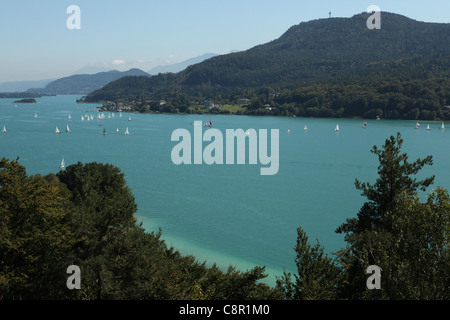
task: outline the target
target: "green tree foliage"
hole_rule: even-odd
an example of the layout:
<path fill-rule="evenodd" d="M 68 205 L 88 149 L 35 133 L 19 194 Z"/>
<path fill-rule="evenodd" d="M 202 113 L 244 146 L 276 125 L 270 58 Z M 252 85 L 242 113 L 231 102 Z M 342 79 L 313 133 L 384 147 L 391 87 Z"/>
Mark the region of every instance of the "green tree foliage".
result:
<path fill-rule="evenodd" d="M 49 177 L 44 178 L 39 176 L 27 177 L 25 168 L 16 161 L 10 161 L 4 158 L 0 162 L 0 296 L 11 299 L 33 299 L 46 298 L 57 299 L 66 297 L 67 289 L 65 285 L 65 273 L 71 254 L 71 249 L 74 240 L 72 231 L 68 224 L 70 217 L 70 205 L 67 198 L 67 191 Z"/>
<path fill-rule="evenodd" d="M 428 156 L 423 159 L 418 159 L 412 163 L 408 162 L 408 155 L 401 152 L 403 141 L 399 132 L 396 137 L 392 136 L 387 140 L 381 150 L 375 145 L 370 152 L 377 155 L 379 161 L 378 174 L 379 176 L 374 185 L 365 182 L 361 183 L 357 178 L 354 182 L 357 189 L 362 191 L 362 195 L 366 197 L 370 202 L 365 203 L 358 216 L 358 219 L 349 219 L 347 224 L 344 224 L 338 231 L 358 233 L 367 230 L 375 230 L 382 222 L 384 212 L 390 210 L 397 195 L 403 192 L 409 194 L 413 194 L 418 190 L 425 191 L 434 181 L 435 176 L 429 177 L 419 181 L 414 176 L 426 165 L 432 165 L 432 156 Z"/>
<path fill-rule="evenodd" d="M 172 247 L 168 247 L 161 238 L 161 231 L 148 233 L 135 219 L 136 205 L 132 194 L 120 169 L 108 164 L 90 163 L 86 164 L 78 163 L 70 166 L 56 175 L 40 176 L 27 176 L 25 168 L 16 161 L 1 159 L 0 164 L 0 282 L 0 297 L 6 299 L 157 299 L 161 300 L 220 299 L 281 299 L 281 292 L 258 281 L 266 277 L 263 268 L 257 267 L 246 272 L 240 272 L 231 267 L 225 273 L 215 265 L 207 267 L 206 262 L 200 263 L 192 256 L 184 256 Z M 81 290 L 69 290 L 66 286 L 66 281 L 69 276 L 66 272 L 69 265 L 78 265 L 81 270 Z"/>
<path fill-rule="evenodd" d="M 291 274 L 284 273 L 283 277 L 277 281 L 277 287 L 281 289 L 287 299 L 306 300 L 331 300 L 336 299 L 336 293 L 339 274 L 339 269 L 333 260 L 324 253 L 324 249 L 318 241 L 313 247 L 308 242 L 308 237 L 302 228 L 297 228 L 297 244 L 294 249 L 296 253 L 297 274 L 294 275 L 296 281 L 292 283 Z"/>
<path fill-rule="evenodd" d="M 345 234 L 346 247 L 335 253 L 336 258 L 332 259 L 325 255 L 319 243 L 312 247 L 308 242 L 305 232 L 299 227 L 296 249 L 297 273 L 293 282 L 291 275 L 285 273 L 276 283 L 287 299 L 387 299 L 449 300 L 450 296 L 450 252 L 449 248 L 450 232 L 450 198 L 447 191 L 439 187 L 431 191 L 423 203 L 418 191 L 424 191 L 434 182 L 434 176 L 420 180 L 414 177 L 426 165 L 432 165 L 432 156 L 409 163 L 406 153 L 401 152 L 403 141 L 400 134 L 388 138 L 382 148 L 374 146 L 372 152 L 379 158 L 378 178 L 374 184 L 355 182 L 356 187 L 368 201 L 364 203 L 356 218 L 347 219 L 335 232 Z M 380 290 L 368 290 L 367 285 L 368 275 L 365 270 L 372 265 L 376 265 L 382 269 Z"/>
<path fill-rule="evenodd" d="M 379 177 L 374 185 L 360 182 L 356 179 L 355 185 L 368 200 L 362 207 L 356 218 L 350 219 L 337 229 L 337 233 L 344 233 L 348 246 L 339 252 L 338 256 L 344 271 L 339 290 L 341 297 L 357 299 L 365 298 L 388 299 L 448 299 L 449 260 L 448 255 L 450 204 L 447 192 L 439 188 L 430 194 L 427 202 L 421 203 L 418 194 L 419 190 L 423 191 L 434 182 L 434 176 L 419 181 L 413 177 L 426 165 L 432 165 L 431 156 L 408 163 L 406 153 L 400 153 L 403 141 L 399 133 L 397 137 L 391 136 L 380 151 L 376 146 L 371 151 L 378 156 L 380 164 L 378 169 Z M 383 271 L 383 284 L 381 290 L 367 291 L 365 270 L 370 265 L 378 265 Z"/>

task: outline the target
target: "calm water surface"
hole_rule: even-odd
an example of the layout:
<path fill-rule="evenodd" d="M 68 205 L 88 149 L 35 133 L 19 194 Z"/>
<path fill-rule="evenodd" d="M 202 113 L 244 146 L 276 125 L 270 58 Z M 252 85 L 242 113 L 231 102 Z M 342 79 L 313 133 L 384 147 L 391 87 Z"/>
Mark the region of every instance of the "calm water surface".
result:
<path fill-rule="evenodd" d="M 422 176 L 437 175 L 435 186 L 450 187 L 450 123 L 447 130 L 439 130 L 440 123 L 430 122 L 431 130 L 426 130 L 427 122 L 421 122 L 421 128 L 417 130 L 413 121 L 368 120 L 368 129 L 361 129 L 363 120 L 229 116 L 134 114 L 125 114 L 97 119 L 96 105 L 81 105 L 74 103 L 79 96 L 40 97 L 37 104 L 14 104 L 14 99 L 0 99 L 0 129 L 5 125 L 8 132 L 0 135 L 0 156 L 12 159 L 20 157 L 20 163 L 25 165 L 29 174 L 57 172 L 63 156 L 67 166 L 79 161 L 110 163 L 121 168 L 134 195 L 138 206 L 137 216 L 147 230 L 158 230 L 161 226 L 164 239 L 184 254 L 194 254 L 199 261 L 215 262 L 224 269 L 231 264 L 244 271 L 257 265 L 264 266 L 269 274 L 267 282 L 273 285 L 277 276 L 281 275 L 284 267 L 292 273 L 295 269 L 293 248 L 296 242 L 296 229 L 301 226 L 307 233 L 312 244 L 318 240 L 330 254 L 345 246 L 343 236 L 335 233 L 335 229 L 347 219 L 356 215 L 364 200 L 354 186 L 354 180 L 373 182 L 377 176 L 377 157 L 369 152 L 373 145 L 381 146 L 388 137 L 400 131 L 405 141 L 404 148 L 411 160 L 433 154 L 434 165 L 423 170 Z M 174 129 L 184 128 L 192 132 L 194 120 L 210 121 L 225 135 L 225 129 L 279 129 L 280 137 L 279 172 L 273 176 L 260 176 L 260 165 L 174 165 L 171 160 L 171 150 L 177 143 L 170 140 Z M 81 121 L 81 115 L 94 114 L 94 121 Z M 338 122 L 341 130 L 338 134 L 333 130 Z M 54 134 L 57 125 L 63 134 Z M 71 128 L 71 133 L 65 133 L 66 124 Z M 128 126 L 131 136 L 123 135 Z M 107 136 L 102 134 L 103 129 L 107 129 Z M 307 124 L 309 131 L 302 130 Z"/>

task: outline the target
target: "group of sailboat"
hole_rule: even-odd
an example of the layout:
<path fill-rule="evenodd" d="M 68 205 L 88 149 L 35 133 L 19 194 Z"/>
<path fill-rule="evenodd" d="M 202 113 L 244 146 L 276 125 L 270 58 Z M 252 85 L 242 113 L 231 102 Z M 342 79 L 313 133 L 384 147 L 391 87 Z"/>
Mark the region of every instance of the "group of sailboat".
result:
<path fill-rule="evenodd" d="M 93 115 L 89 115 L 85 114 L 84 117 L 82 114 L 81 116 L 81 120 L 83 121 L 85 120 L 90 121 L 94 120 L 94 116 Z"/>
<path fill-rule="evenodd" d="M 61 134 L 61 132 L 58 127 L 59 126 L 56 126 L 55 133 L 57 134 Z M 66 131 L 66 133 L 70 133 L 71 131 L 68 125 L 66 125 L 65 133 Z"/>
<path fill-rule="evenodd" d="M 445 129 L 444 121 L 443 123 L 442 121 L 440 129 L 443 130 Z M 419 129 L 420 128 L 420 124 L 418 123 L 416 123 L 416 125 L 415 129 Z M 431 129 L 429 124 L 427 124 L 426 130 L 431 130 Z"/>

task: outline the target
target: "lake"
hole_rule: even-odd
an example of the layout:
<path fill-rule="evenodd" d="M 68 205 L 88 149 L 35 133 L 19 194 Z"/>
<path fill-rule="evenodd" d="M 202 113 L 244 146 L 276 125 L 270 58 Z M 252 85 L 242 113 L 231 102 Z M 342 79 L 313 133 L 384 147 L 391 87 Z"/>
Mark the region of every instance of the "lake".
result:
<path fill-rule="evenodd" d="M 431 130 L 426 130 L 427 122 L 421 122 L 421 129 L 415 130 L 415 121 L 263 117 L 212 115 L 121 114 L 104 113 L 105 119 L 98 119 L 97 105 L 76 104 L 77 96 L 40 97 L 35 104 L 13 104 L 14 99 L 0 99 L 0 129 L 5 125 L 8 132 L 0 135 L 0 156 L 12 159 L 20 158 L 19 162 L 26 167 L 29 174 L 58 172 L 63 156 L 67 166 L 80 161 L 110 163 L 121 168 L 138 204 L 137 218 L 148 231 L 156 231 L 161 227 L 163 239 L 184 254 L 192 254 L 200 261 L 210 265 L 214 262 L 225 269 L 230 264 L 244 271 L 257 265 L 265 266 L 269 276 L 265 281 L 273 286 L 277 276 L 281 276 L 284 269 L 295 272 L 294 253 L 298 226 L 305 230 L 312 245 L 318 240 L 328 254 L 345 247 L 344 236 L 334 232 L 348 218 L 355 217 L 364 200 L 354 186 L 355 179 L 373 183 L 377 177 L 378 158 L 369 151 L 375 145 L 381 147 L 389 136 L 401 132 L 404 142 L 404 149 L 411 161 L 433 155 L 434 165 L 423 169 L 420 176 L 436 175 L 435 186 L 450 187 L 450 129 L 440 130 L 441 122 L 429 122 Z M 261 164 L 221 165 L 174 165 L 170 154 L 177 142 L 171 141 L 172 132 L 180 127 L 193 132 L 193 121 L 211 122 L 225 135 L 226 129 L 269 129 L 279 129 L 279 172 L 275 175 L 260 175 Z M 81 120 L 81 115 L 94 114 L 94 121 Z M 361 128 L 363 121 L 368 121 L 367 129 Z M 123 135 L 128 126 L 131 135 Z M 56 126 L 63 133 L 55 135 Z M 341 132 L 333 131 L 338 123 Z M 64 132 L 67 124 L 71 133 Z M 310 130 L 302 130 L 306 124 Z"/>

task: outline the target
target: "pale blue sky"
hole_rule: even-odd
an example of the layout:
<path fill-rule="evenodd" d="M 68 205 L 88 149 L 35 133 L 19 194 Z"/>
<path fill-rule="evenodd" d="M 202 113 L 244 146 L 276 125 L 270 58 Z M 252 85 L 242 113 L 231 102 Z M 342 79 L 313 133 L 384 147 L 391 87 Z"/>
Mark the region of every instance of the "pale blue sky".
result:
<path fill-rule="evenodd" d="M 330 10 L 333 17 L 349 17 L 367 10 L 369 5 L 377 5 L 384 11 L 398 13 L 420 21 L 450 23 L 450 0 L 413 1 L 409 0 L 341 0 L 306 1 L 300 0 L 131 0 L 126 1 L 120 0 L 0 0 L 0 82 L 26 80 L 37 80 L 67 76 L 86 66 L 101 66 L 122 70 L 127 70 L 134 67 L 147 71 L 155 66 L 182 61 L 206 53 L 226 54 L 233 50 L 245 50 L 259 44 L 266 43 L 279 37 L 291 26 L 304 21 L 327 18 Z M 81 8 L 81 30 L 70 30 L 66 27 L 67 7 L 73 4 Z"/>

